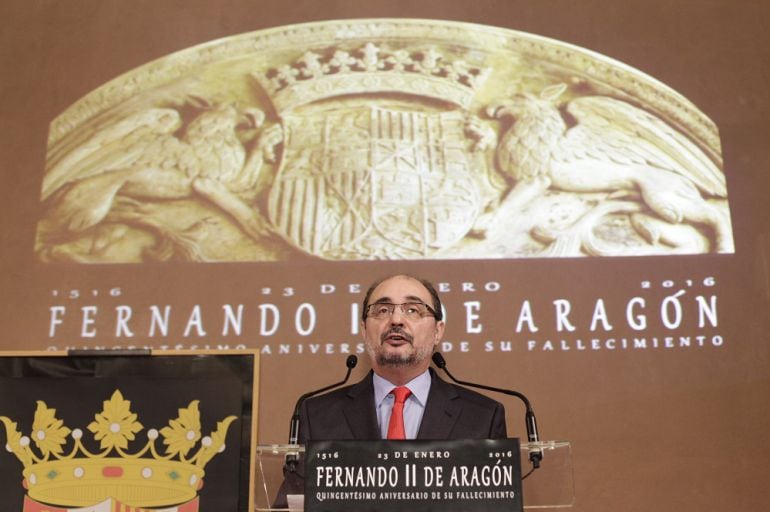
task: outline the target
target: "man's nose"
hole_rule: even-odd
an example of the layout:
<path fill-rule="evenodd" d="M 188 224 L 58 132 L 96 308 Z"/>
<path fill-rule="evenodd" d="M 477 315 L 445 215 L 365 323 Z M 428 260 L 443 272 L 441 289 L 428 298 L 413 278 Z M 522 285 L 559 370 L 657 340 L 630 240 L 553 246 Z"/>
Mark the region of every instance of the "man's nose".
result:
<path fill-rule="evenodd" d="M 393 325 L 403 325 L 404 319 L 404 314 L 400 306 L 395 306 L 391 315 L 390 316 L 390 323 Z"/>

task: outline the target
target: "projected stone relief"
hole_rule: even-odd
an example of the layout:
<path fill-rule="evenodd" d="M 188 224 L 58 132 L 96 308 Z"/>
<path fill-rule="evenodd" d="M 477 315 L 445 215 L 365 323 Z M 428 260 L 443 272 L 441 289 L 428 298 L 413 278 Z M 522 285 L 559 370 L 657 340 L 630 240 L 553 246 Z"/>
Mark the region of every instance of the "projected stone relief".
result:
<path fill-rule="evenodd" d="M 40 260 L 88 263 L 160 261 L 280 261 L 299 257 L 344 260 L 631 256 L 734 252 L 718 133 L 712 122 L 680 95 L 643 74 L 600 55 L 553 40 L 493 27 L 423 20 L 359 20 L 296 25 L 236 36 L 183 51 L 150 63 L 108 83 L 78 101 L 52 122 L 41 197 L 46 211 L 38 224 L 36 250 Z"/>

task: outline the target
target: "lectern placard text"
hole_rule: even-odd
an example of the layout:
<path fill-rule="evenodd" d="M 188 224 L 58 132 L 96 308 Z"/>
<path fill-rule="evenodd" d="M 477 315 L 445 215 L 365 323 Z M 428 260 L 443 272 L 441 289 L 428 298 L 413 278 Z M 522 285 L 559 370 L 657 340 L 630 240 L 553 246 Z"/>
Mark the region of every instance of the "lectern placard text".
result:
<path fill-rule="evenodd" d="M 520 457 L 518 439 L 494 440 L 378 441 L 316 441 L 308 443 L 306 454 L 305 489 L 305 511 L 310 512 L 359 512 L 363 510 L 384 512 L 409 510 L 415 512 L 442 510 L 448 512 L 485 512 L 522 510 Z"/>

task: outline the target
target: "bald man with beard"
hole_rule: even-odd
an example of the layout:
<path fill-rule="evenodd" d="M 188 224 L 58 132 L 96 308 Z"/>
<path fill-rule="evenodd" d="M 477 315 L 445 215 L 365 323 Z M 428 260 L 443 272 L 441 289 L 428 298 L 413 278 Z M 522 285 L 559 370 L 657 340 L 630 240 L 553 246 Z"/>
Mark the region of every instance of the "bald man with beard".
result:
<path fill-rule="evenodd" d="M 301 407 L 299 442 L 304 443 L 309 440 L 368 440 L 387 439 L 395 397 L 394 389 L 407 387 L 403 410 L 403 432 L 399 439 L 493 439 L 506 437 L 505 412 L 501 404 L 485 396 L 442 380 L 429 368 L 433 351 L 442 339 L 445 327 L 440 299 L 434 287 L 429 281 L 406 275 L 395 275 L 377 281 L 371 285 L 364 298 L 360 325 L 372 371 L 360 382 L 305 401 Z"/>
<path fill-rule="evenodd" d="M 364 298 L 360 326 L 372 370 L 361 382 L 303 401 L 300 411 L 299 444 L 305 444 L 308 440 L 453 439 L 495 439 L 507 437 L 504 406 L 488 397 L 442 380 L 429 368 L 433 352 L 443 336 L 445 325 L 440 299 L 433 285 L 427 280 L 401 274 L 381 279 L 371 285 Z M 304 468 L 301 462 L 298 468 L 287 472 L 273 507 L 287 508 L 287 495 L 303 494 Z M 391 423 L 398 388 L 406 388 L 399 421 Z"/>

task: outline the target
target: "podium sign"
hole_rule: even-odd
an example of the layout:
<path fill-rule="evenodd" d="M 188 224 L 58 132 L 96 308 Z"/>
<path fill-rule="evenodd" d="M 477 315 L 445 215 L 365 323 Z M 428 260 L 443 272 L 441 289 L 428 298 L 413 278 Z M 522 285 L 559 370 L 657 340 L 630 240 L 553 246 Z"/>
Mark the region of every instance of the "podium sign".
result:
<path fill-rule="evenodd" d="M 518 439 L 498 439 L 500 440 L 382 441 L 312 441 L 307 444 L 305 466 L 305 511 L 310 512 L 352 512 L 371 511 L 384 512 L 421 511 L 470 512 L 521 511 L 523 506 L 521 486 L 520 452 Z"/>

